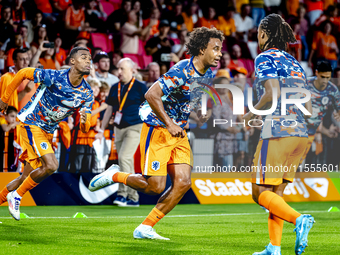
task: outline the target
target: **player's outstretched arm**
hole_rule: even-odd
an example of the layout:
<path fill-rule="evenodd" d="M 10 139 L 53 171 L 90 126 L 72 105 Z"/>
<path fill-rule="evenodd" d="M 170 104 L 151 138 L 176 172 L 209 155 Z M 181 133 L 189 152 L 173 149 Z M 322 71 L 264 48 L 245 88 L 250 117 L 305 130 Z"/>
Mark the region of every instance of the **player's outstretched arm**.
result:
<path fill-rule="evenodd" d="M 164 106 L 161 98 L 164 95 L 162 90 L 157 81 L 147 92 L 145 95 L 145 98 L 154 112 L 157 116 L 165 125 L 170 134 L 175 137 L 184 137 L 185 135 L 184 130 L 180 127 L 174 123 L 164 110 Z"/>
<path fill-rule="evenodd" d="M 9 99 L 14 91 L 19 87 L 23 80 L 28 79 L 32 81 L 34 81 L 34 74 L 35 68 L 23 68 L 17 73 L 12 81 L 7 87 L 4 94 L 1 99 L 2 101 L 3 102 L 7 104 Z"/>

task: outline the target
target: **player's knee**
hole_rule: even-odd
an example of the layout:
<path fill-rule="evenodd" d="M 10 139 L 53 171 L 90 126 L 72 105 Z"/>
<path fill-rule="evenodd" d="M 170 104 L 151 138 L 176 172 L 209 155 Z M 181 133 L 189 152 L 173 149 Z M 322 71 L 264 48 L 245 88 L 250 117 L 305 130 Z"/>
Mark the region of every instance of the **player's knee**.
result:
<path fill-rule="evenodd" d="M 55 161 L 51 161 L 46 164 L 46 168 L 49 173 L 51 174 L 58 170 L 59 166 L 59 164 L 57 160 L 53 160 Z"/>
<path fill-rule="evenodd" d="M 182 192 L 186 192 L 190 189 L 191 185 L 191 179 L 189 178 L 184 178 L 186 179 L 182 179 L 177 183 L 179 188 Z"/>

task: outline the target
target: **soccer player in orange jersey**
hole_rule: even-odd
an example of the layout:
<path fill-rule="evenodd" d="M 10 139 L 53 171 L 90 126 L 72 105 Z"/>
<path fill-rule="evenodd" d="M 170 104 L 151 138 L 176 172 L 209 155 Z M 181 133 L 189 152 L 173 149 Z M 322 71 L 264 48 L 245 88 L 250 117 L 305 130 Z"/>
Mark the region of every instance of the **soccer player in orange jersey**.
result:
<path fill-rule="evenodd" d="M 308 95 L 306 75 L 299 62 L 286 52 L 287 44 L 296 41 L 291 27 L 278 14 L 270 14 L 261 21 L 258 31 L 258 39 L 261 52 L 255 60 L 255 71 L 256 77 L 255 86 L 258 102 L 254 107 L 257 110 L 267 109 L 272 106 L 272 96 L 277 97 L 277 106 L 274 112 L 267 116 L 262 127 L 261 136 L 254 158 L 252 169 L 257 169 L 253 171 L 252 188 L 252 195 L 255 202 L 269 210 L 268 223 L 270 242 L 264 251 L 254 253 L 254 255 L 281 255 L 280 245 L 284 220 L 294 224 L 296 233 L 295 254 L 301 254 L 307 245 L 307 237 L 315 219 L 310 215 L 302 215 L 290 207 L 282 198 L 285 187 L 288 183 L 293 181 L 295 173 L 308 141 L 307 127 L 305 117 L 312 112 L 311 101 L 306 102 L 307 112 L 303 113 L 296 105 L 287 104 L 286 109 L 281 109 L 281 91 L 288 91 L 286 97 L 301 101 L 305 97 L 304 92 Z M 247 123 L 255 115 L 250 112 L 243 116 Z M 288 171 L 272 171 L 273 167 L 285 167 Z"/>
<path fill-rule="evenodd" d="M 143 239 L 157 239 L 170 240 L 159 235 L 154 231 L 153 226 L 176 206 L 186 192 L 190 189 L 191 183 L 192 155 L 188 139 L 184 128 L 187 124 L 190 112 L 197 106 L 201 98 L 191 98 L 192 89 L 195 84 L 206 83 L 214 77 L 211 67 L 217 66 L 221 56 L 223 33 L 215 29 L 201 28 L 194 29 L 190 36 L 187 46 L 188 50 L 192 57 L 179 62 L 155 82 L 145 95 L 146 101 L 141 105 L 139 113 L 143 123 L 142 132 L 140 137 L 141 165 L 143 175 L 122 173 L 117 165 L 112 166 L 103 173 L 94 177 L 89 184 L 89 189 L 93 191 L 113 183 L 123 183 L 139 191 L 152 195 L 160 194 L 164 190 L 168 173 L 173 184 L 161 197 L 156 206 L 142 223 L 135 230 L 133 234 L 134 238 Z M 206 117 L 200 116 L 205 121 Z"/>
<path fill-rule="evenodd" d="M 52 148 L 52 142 L 53 134 L 59 123 L 65 118 L 77 111 L 81 113 L 80 127 L 81 131 L 85 133 L 89 131 L 90 126 L 91 112 L 93 101 L 93 93 L 88 83 L 84 80 L 83 76 L 90 74 L 91 58 L 91 54 L 87 48 L 77 47 L 70 52 L 70 62 L 72 66 L 70 69 L 58 71 L 56 70 L 28 68 L 21 69 L 16 75 L 0 99 L 0 111 L 6 110 L 8 101 L 11 95 L 24 79 L 28 79 L 40 84 L 36 92 L 31 99 L 19 113 L 18 117 L 21 122 L 19 127 L 19 132 L 21 137 L 23 152 L 20 157 L 20 160 L 25 163 L 24 171 L 22 175 L 7 185 L 0 193 L 0 203 L 6 202 L 6 196 L 9 206 L 9 210 L 14 219 L 20 220 L 20 205 L 21 199 L 26 192 L 32 189 L 42 181 L 58 169 L 58 162 Z"/>

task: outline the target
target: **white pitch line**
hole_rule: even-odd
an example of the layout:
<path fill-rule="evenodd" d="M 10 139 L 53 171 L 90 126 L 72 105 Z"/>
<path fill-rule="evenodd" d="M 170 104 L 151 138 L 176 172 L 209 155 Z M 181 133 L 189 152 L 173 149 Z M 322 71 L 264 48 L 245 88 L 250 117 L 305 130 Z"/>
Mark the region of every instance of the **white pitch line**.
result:
<path fill-rule="evenodd" d="M 252 215 L 267 214 L 266 212 L 263 212 L 259 213 L 235 213 L 215 214 L 206 214 L 186 215 L 171 215 L 165 217 L 167 218 L 173 218 L 192 217 L 211 217 L 230 216 L 235 216 Z M 92 217 L 90 216 L 86 218 L 99 219 L 111 218 L 120 219 L 139 218 L 144 218 L 147 216 L 112 216 L 102 217 L 98 216 L 97 218 L 96 216 Z M 72 217 L 28 217 L 31 219 L 70 219 L 74 217 Z M 301 211 L 301 213 L 323 213 L 328 211 Z M 8 218 L 13 218 L 11 217 L 0 217 L 1 218 L 7 219 Z"/>

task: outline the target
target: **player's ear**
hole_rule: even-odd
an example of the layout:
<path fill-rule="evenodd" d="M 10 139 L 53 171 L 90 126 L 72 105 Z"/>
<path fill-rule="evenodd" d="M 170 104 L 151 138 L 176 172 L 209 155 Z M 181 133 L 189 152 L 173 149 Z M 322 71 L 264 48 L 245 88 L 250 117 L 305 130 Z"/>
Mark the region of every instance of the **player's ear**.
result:
<path fill-rule="evenodd" d="M 73 66 L 75 63 L 75 59 L 74 58 L 70 58 L 70 62 Z"/>
<path fill-rule="evenodd" d="M 205 49 L 200 49 L 199 53 L 202 55 L 204 55 L 205 51 Z"/>

